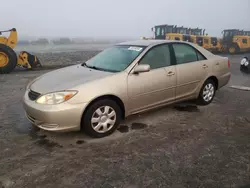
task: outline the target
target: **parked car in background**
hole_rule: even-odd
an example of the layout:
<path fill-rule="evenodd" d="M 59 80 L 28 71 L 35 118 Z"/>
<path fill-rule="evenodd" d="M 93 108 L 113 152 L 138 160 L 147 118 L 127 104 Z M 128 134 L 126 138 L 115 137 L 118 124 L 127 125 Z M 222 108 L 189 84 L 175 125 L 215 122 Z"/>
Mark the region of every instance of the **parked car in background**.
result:
<path fill-rule="evenodd" d="M 240 70 L 244 73 L 250 73 L 250 57 L 245 57 L 243 58 L 242 59 L 240 65 Z"/>
<path fill-rule="evenodd" d="M 94 137 L 103 137 L 111 134 L 116 130 L 121 120 L 130 115 L 138 113 L 162 106 L 182 101 L 190 100 L 194 100 L 200 105 L 207 105 L 212 102 L 217 90 L 224 86 L 229 82 L 230 76 L 230 63 L 228 58 L 214 55 L 200 46 L 188 42 L 161 40 L 141 40 L 128 42 L 118 44 L 101 52 L 83 64 L 76 65 L 56 70 L 45 74 L 35 79 L 28 85 L 23 100 L 26 113 L 29 120 L 34 124 L 42 129 L 53 131 L 74 131 L 83 129 L 87 133 Z"/>

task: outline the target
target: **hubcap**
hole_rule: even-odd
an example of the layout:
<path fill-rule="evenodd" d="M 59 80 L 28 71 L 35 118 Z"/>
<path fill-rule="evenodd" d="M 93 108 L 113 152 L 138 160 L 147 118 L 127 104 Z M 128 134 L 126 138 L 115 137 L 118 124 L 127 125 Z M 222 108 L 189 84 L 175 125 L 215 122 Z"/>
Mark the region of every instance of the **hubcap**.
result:
<path fill-rule="evenodd" d="M 96 132 L 100 133 L 104 133 L 110 130 L 115 125 L 116 119 L 116 113 L 114 109 L 112 107 L 108 106 L 103 106 L 99 108 L 93 113 L 93 115 L 91 119 L 91 123 L 92 127 Z"/>
<path fill-rule="evenodd" d="M 9 59 L 7 55 L 5 53 L 1 52 L 0 53 L 0 67 L 3 67 L 7 65 L 9 61 Z"/>
<path fill-rule="evenodd" d="M 214 86 L 210 83 L 208 84 L 204 87 L 203 94 L 203 99 L 207 102 L 211 101 L 214 95 Z"/>

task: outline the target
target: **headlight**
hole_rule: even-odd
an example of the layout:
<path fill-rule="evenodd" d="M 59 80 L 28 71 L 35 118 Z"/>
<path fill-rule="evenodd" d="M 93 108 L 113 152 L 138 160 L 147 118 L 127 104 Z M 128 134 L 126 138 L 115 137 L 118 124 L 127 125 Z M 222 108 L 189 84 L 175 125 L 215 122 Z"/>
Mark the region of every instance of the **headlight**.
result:
<path fill-rule="evenodd" d="M 60 92 L 56 92 L 50 93 L 43 95 L 36 100 L 37 103 L 42 104 L 48 104 L 50 105 L 62 103 L 68 100 L 73 97 L 73 96 L 77 94 L 77 91 L 62 91 Z"/>

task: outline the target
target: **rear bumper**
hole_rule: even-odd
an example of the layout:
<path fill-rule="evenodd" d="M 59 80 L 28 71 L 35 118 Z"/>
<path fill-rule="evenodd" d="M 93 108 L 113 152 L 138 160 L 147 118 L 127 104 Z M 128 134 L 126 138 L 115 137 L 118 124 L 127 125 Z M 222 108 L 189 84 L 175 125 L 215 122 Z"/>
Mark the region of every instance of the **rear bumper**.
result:
<path fill-rule="evenodd" d="M 52 131 L 61 132 L 72 131 L 76 131 L 80 130 L 81 124 L 81 120 L 83 112 L 87 105 L 86 103 L 82 104 L 70 104 L 66 102 L 61 104 L 55 105 L 46 105 L 38 104 L 34 101 L 31 101 L 28 97 L 27 91 L 23 99 L 23 106 L 25 110 L 26 114 L 26 116 L 31 123 L 42 129 Z"/>
<path fill-rule="evenodd" d="M 230 80 L 231 76 L 231 73 L 229 72 L 223 75 L 218 78 L 219 83 L 218 84 L 218 89 L 219 89 L 224 86 L 228 84 Z"/>

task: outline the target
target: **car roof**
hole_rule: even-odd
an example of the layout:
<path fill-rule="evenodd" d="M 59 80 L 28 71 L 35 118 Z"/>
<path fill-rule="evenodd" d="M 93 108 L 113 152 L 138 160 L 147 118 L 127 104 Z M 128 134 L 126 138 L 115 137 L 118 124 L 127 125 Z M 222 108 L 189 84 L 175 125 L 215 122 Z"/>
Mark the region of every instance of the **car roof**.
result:
<path fill-rule="evenodd" d="M 147 47 L 148 46 L 160 44 L 165 43 L 175 42 L 177 41 L 167 40 L 146 40 L 140 39 L 142 40 L 137 40 L 124 42 L 117 44 L 120 45 L 126 45 L 139 46 L 143 46 Z"/>
<path fill-rule="evenodd" d="M 140 46 L 146 46 L 144 47 L 152 46 L 150 47 L 160 44 L 162 44 L 173 43 L 171 42 L 176 43 L 181 43 L 188 44 L 192 46 L 198 50 L 204 55 L 208 58 L 208 57 L 215 56 L 212 53 L 196 44 L 189 42 L 184 41 L 170 40 L 150 40 L 140 39 L 142 40 L 137 40 L 125 42 L 123 42 L 116 45 L 123 45 Z"/>

